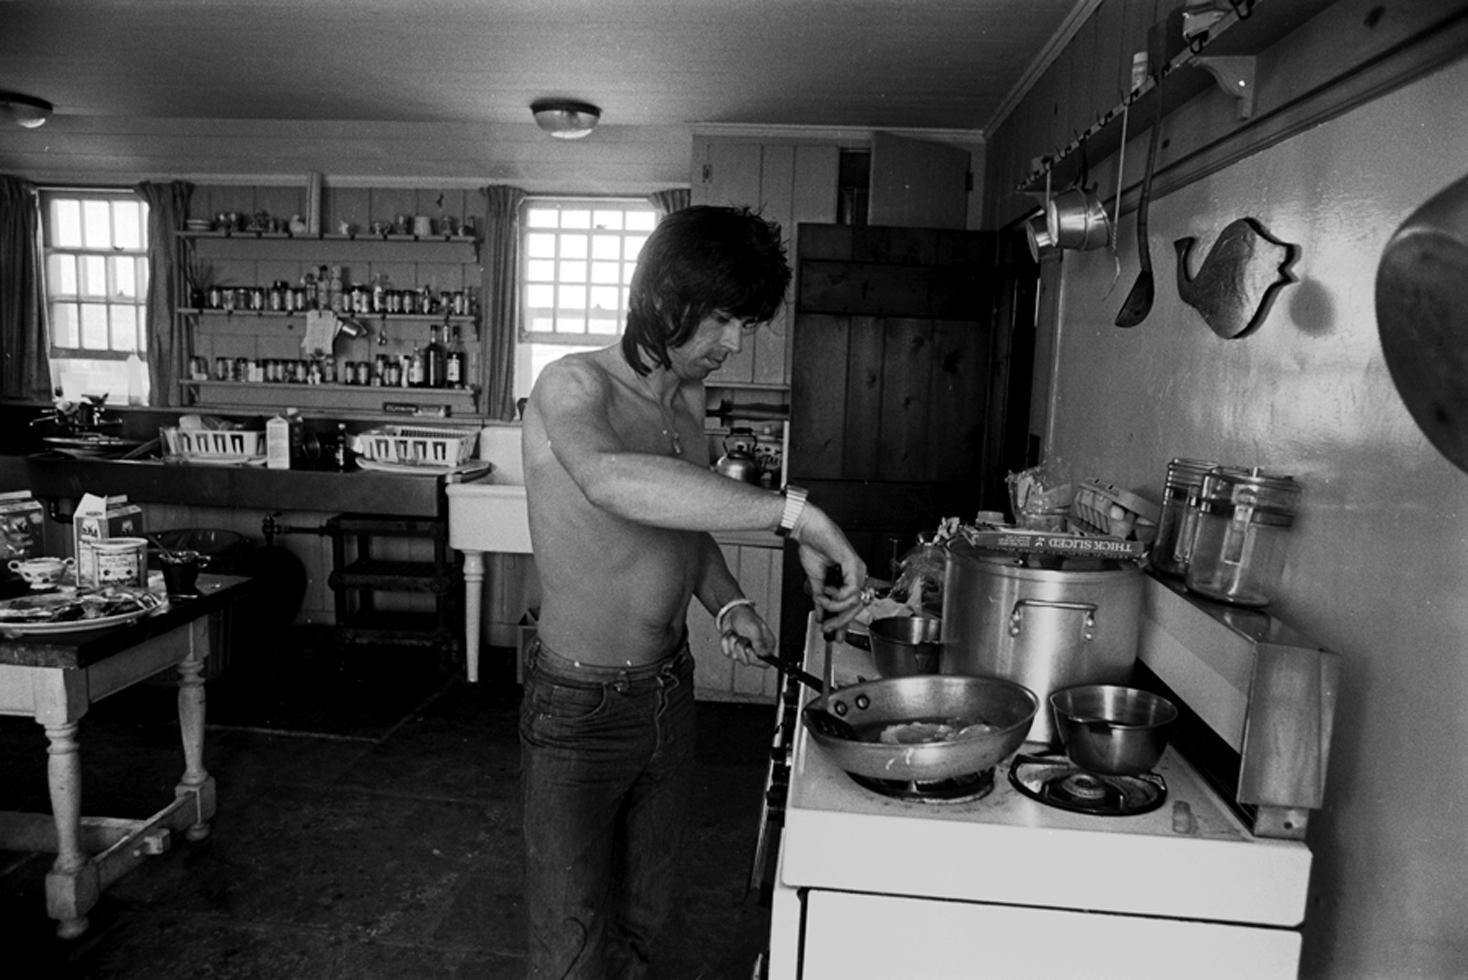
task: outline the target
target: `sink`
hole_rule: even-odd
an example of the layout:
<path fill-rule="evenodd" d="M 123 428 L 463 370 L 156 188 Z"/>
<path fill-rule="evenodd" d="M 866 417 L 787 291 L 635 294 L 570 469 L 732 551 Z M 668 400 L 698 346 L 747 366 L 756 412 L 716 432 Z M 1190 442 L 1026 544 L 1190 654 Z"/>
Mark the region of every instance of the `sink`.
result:
<path fill-rule="evenodd" d="M 451 484 L 447 486 L 449 517 L 449 546 L 455 549 L 465 551 L 529 554 L 531 550 L 525 485 L 494 482 L 496 474 L 492 472 L 485 480 L 469 483 Z"/>
<path fill-rule="evenodd" d="M 493 471 L 483 480 L 447 485 L 449 512 L 449 545 L 460 551 L 527 554 L 531 552 L 525 491 L 520 453 L 520 428 L 506 426 L 488 426 L 480 432 L 479 457 L 493 463 Z"/>
<path fill-rule="evenodd" d="M 489 426 L 480 431 L 479 456 L 494 465 L 491 471 L 484 479 L 447 485 L 450 547 L 464 553 L 465 603 L 465 643 L 467 678 L 470 682 L 478 682 L 484 582 L 486 573 L 484 553 L 530 554 L 532 550 L 528 522 L 528 512 L 521 459 L 519 427 Z"/>

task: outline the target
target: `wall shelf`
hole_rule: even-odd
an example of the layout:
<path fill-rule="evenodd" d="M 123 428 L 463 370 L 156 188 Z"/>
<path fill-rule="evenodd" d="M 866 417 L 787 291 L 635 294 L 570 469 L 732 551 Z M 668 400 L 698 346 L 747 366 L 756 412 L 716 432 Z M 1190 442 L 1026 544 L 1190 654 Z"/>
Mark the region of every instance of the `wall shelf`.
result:
<path fill-rule="evenodd" d="M 303 233 L 230 230 L 212 230 L 204 231 L 184 230 L 177 233 L 179 237 L 189 239 L 209 239 L 218 240 L 231 239 L 248 241 L 267 240 L 283 241 L 378 242 L 398 244 L 419 242 L 432 244 L 451 243 L 478 245 L 479 241 L 475 235 L 435 235 L 391 234 L 376 235 L 368 233 L 341 234 L 337 233 Z"/>
<path fill-rule="evenodd" d="M 422 388 L 329 384 L 259 383 L 207 380 L 182 380 L 179 387 L 193 395 L 196 407 L 214 409 L 274 410 L 286 406 L 298 408 L 305 412 L 338 411 L 380 413 L 385 415 L 425 418 L 450 418 L 477 414 L 479 390 L 475 388 Z"/>
<path fill-rule="evenodd" d="M 1160 72 L 1153 74 L 1070 143 L 1034 160 L 1031 171 L 1018 183 L 1018 191 L 1034 194 L 1053 193 L 1076 184 L 1085 169 L 1085 162 L 1105 159 L 1120 149 L 1124 117 L 1129 137 L 1143 133 L 1158 116 L 1158 98 L 1165 116 L 1214 85 L 1238 101 L 1238 118 L 1243 121 L 1254 115 L 1255 55 L 1329 4 L 1323 0 L 1241 0 L 1208 29 L 1188 41 L 1181 39 L 1180 20 L 1173 18 L 1160 25 L 1179 34 L 1161 40 L 1163 46 L 1182 44 L 1181 50 L 1169 56 L 1165 50 L 1152 52 L 1154 63 L 1163 64 Z M 1154 37 L 1148 48 L 1158 48 L 1158 40 Z"/>

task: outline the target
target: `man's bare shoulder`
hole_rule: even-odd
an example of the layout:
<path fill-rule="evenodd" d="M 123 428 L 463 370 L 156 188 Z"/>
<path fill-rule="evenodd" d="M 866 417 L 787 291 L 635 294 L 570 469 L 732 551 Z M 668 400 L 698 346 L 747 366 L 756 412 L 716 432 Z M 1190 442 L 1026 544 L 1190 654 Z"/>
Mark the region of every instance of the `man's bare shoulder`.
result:
<path fill-rule="evenodd" d="M 614 364 L 608 356 L 609 350 L 571 353 L 555 360 L 542 369 L 532 395 L 553 404 L 600 402 L 610 394 L 615 384 Z"/>

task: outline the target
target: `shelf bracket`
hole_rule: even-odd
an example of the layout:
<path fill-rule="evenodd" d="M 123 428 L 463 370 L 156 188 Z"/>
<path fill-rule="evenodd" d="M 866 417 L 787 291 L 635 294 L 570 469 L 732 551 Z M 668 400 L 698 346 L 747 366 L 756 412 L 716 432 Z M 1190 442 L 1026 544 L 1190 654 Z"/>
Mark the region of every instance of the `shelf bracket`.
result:
<path fill-rule="evenodd" d="M 1225 94 L 1237 99 L 1237 118 L 1246 121 L 1253 115 L 1255 96 L 1255 58 L 1251 56 L 1195 57 L 1190 63 L 1209 72 Z"/>

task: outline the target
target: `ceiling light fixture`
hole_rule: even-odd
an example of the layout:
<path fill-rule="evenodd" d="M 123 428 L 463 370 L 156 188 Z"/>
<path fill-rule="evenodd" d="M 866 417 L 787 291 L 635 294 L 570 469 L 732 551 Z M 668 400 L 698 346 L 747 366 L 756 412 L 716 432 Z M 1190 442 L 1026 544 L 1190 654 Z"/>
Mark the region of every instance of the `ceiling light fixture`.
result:
<path fill-rule="evenodd" d="M 560 139 L 579 139 L 591 133 L 600 120 L 601 110 L 596 106 L 583 102 L 571 100 L 547 99 L 534 102 L 529 107 L 539 127 L 553 137 Z"/>
<path fill-rule="evenodd" d="M 0 91 L 0 108 L 15 124 L 25 128 L 35 128 L 44 124 L 50 116 L 54 108 L 52 104 L 44 100 L 18 93 Z"/>

